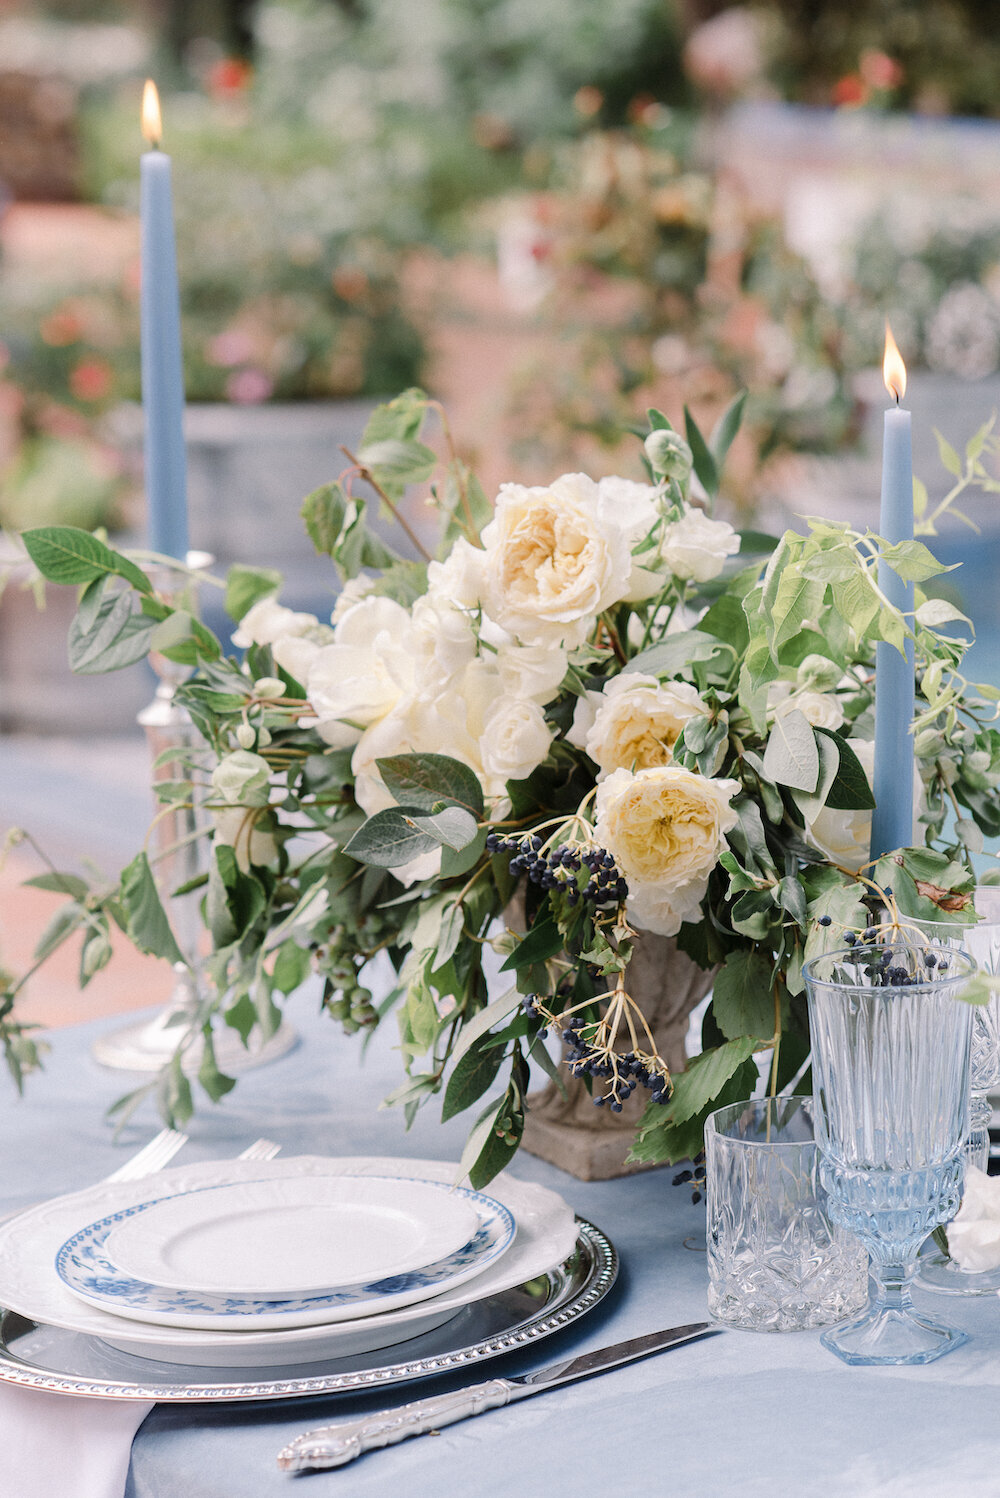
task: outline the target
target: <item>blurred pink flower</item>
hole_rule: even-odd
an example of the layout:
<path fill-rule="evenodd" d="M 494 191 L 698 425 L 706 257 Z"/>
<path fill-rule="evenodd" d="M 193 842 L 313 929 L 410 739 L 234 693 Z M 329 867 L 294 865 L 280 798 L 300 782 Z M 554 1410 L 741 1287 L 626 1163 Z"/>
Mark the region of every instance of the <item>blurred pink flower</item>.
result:
<path fill-rule="evenodd" d="M 273 393 L 274 383 L 270 376 L 258 369 L 248 368 L 237 371 L 227 379 L 225 388 L 228 399 L 234 403 L 245 404 L 256 404 L 266 401 Z"/>
<path fill-rule="evenodd" d="M 252 358 L 254 351 L 253 341 L 247 334 L 236 329 L 228 329 L 208 341 L 205 347 L 205 357 L 208 362 L 222 368 L 231 368 L 248 361 Z"/>

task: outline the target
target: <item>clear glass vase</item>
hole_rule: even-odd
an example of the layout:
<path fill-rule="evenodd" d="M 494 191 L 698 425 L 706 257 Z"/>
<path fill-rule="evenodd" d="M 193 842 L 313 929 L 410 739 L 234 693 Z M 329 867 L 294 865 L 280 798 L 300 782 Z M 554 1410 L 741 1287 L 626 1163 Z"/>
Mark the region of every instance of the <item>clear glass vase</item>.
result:
<path fill-rule="evenodd" d="M 858 943 L 855 948 L 814 958 L 804 966 L 812 1040 L 816 1139 L 822 1155 L 820 1177 L 829 1194 L 829 1217 L 859 1237 L 871 1255 L 872 1285 L 868 1305 L 860 1316 L 824 1333 L 821 1341 L 845 1361 L 856 1364 L 910 1364 L 930 1362 L 966 1340 L 965 1334 L 915 1312 L 910 1291 L 920 1246 L 935 1227 L 951 1219 L 959 1205 L 964 1169 L 963 1144 L 967 1128 L 972 1008 L 956 997 L 976 968 L 971 956 L 936 944 Z"/>
<path fill-rule="evenodd" d="M 831 1221 L 826 1210 L 826 1193 L 819 1180 L 811 1096 L 737 1102 L 711 1113 L 705 1125 L 708 1272 L 708 1306 L 712 1316 L 728 1325 L 754 1331 L 786 1331 L 827 1326 L 862 1308 L 867 1298 L 868 1258 L 858 1239 Z"/>
<path fill-rule="evenodd" d="M 989 1158 L 989 1125 L 993 1110 L 988 1095 L 1000 1086 L 1000 996 L 994 996 L 988 1005 L 974 1008 L 971 1055 L 969 1132 L 965 1148 L 966 1163 L 986 1172 Z M 980 886 L 973 892 L 978 922 L 958 927 L 953 923 L 920 921 L 920 927 L 931 940 L 966 950 L 982 971 L 1000 975 L 1000 886 Z M 1000 1291 L 1000 1269 L 979 1272 L 964 1270 L 949 1255 L 930 1245 L 920 1257 L 918 1282 L 926 1288 L 945 1293 L 964 1294 L 990 1294 Z"/>

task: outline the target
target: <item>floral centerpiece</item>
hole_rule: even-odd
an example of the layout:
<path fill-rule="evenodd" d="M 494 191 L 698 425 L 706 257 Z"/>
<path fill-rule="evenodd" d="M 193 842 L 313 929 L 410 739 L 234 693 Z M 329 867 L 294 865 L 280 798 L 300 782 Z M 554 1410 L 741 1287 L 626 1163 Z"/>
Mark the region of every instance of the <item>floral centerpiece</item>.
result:
<path fill-rule="evenodd" d="M 640 1090 L 649 1098 L 633 1150 L 637 1161 L 671 1161 L 698 1153 L 707 1111 L 754 1092 L 763 1055 L 775 1089 L 803 1073 L 810 1052 L 801 964 L 882 920 L 967 919 L 974 881 L 969 855 L 1000 830 L 998 692 L 965 683 L 956 607 L 918 591 L 915 616 L 903 618 L 878 589 L 877 557 L 919 585 L 944 570 L 920 541 L 894 545 L 820 519 L 772 544 L 712 516 L 721 465 L 739 422 L 738 400 L 708 441 L 691 422 L 686 441 L 655 411 L 643 443 L 644 480 L 565 474 L 547 487 L 502 486 L 494 506 L 451 447 L 440 461 L 420 437 L 431 402 L 414 390 L 376 411 L 348 471 L 304 501 L 311 538 L 345 580 L 330 622 L 282 606 L 277 574 L 234 567 L 224 587 L 241 657 L 228 655 L 176 587 L 158 592 L 148 573 L 86 532 L 49 526 L 24 533 L 29 553 L 46 578 L 83 586 L 69 650 L 79 670 L 113 669 L 155 650 L 191 668 L 179 691 L 202 740 L 157 796 L 204 807 L 207 856 L 198 884 L 213 950 L 202 966 L 200 1009 L 156 1089 L 167 1117 L 181 1121 L 192 1105 L 180 1053 L 205 1036 L 200 1082 L 216 1098 L 234 1084 L 215 1067 L 210 1032 L 216 1014 L 243 1033 L 277 1027 L 282 999 L 318 973 L 327 1010 L 348 1032 L 370 1029 L 395 1012 L 408 1076 L 390 1098 L 408 1114 L 439 1093 L 445 1117 L 479 1106 L 463 1164 L 478 1185 L 504 1167 L 522 1136 L 531 1071 L 559 1075 L 544 1038 L 560 1033 L 568 1066 L 613 1113 Z M 912 846 L 869 863 L 875 641 L 903 642 L 915 635 L 919 696 L 914 740 L 919 810 Z M 672 1075 L 628 986 L 632 956 L 654 936 L 668 937 L 715 978 L 699 1056 Z M 109 889 L 54 871 L 47 883 L 72 895 L 57 935 L 83 930 L 83 979 L 109 959 L 108 923 L 114 919 L 141 948 L 182 961 L 144 852 Z M 397 517 L 407 483 L 428 481 L 444 525 L 439 557 L 404 561 L 368 527 L 364 485 Z M 372 992 L 365 965 L 384 951 L 397 977 L 390 992 Z M 489 949 L 500 955 L 501 987 L 487 988 Z"/>

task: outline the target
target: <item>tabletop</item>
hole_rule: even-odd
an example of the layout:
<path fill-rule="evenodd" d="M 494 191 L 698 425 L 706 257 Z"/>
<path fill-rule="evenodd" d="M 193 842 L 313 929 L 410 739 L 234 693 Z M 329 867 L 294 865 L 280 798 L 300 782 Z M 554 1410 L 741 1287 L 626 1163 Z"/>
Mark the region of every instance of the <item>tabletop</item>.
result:
<path fill-rule="evenodd" d="M 818 1332 L 756 1334 L 733 1330 L 362 1458 L 346 1470 L 296 1477 L 277 1470 L 276 1451 L 299 1431 L 384 1406 L 385 1394 L 328 1397 L 294 1404 L 154 1408 L 135 1438 L 127 1498 L 271 1498 L 307 1481 L 309 1494 L 337 1490 L 357 1498 L 389 1492 L 462 1498 L 550 1498 L 570 1492 L 585 1498 L 631 1487 L 690 1498 L 945 1498 L 997 1492 L 1000 1468 L 1000 1297 L 948 1298 L 917 1292 L 921 1303 L 972 1334 L 969 1343 L 930 1366 L 904 1369 L 849 1368 L 821 1347 Z M 401 1112 L 378 1107 L 400 1077 L 392 1020 L 366 1053 L 303 997 L 287 1010 L 302 1042 L 283 1059 L 245 1075 L 219 1106 L 202 1101 L 182 1160 L 227 1158 L 264 1133 L 281 1144 L 283 1153 L 384 1154 L 458 1160 L 466 1126 L 461 1117 L 443 1126 L 433 1102 L 406 1133 Z M 667 1167 L 611 1182 L 582 1183 L 521 1151 L 511 1173 L 553 1188 L 613 1238 L 623 1262 L 620 1281 L 606 1301 L 564 1333 L 475 1369 L 474 1378 L 523 1372 L 576 1352 L 707 1317 L 704 1212 Z M 102 1113 L 134 1080 L 102 1069 L 90 1058 L 90 1044 L 120 1020 L 105 1020 L 55 1032 L 44 1072 L 29 1079 L 23 1100 L 0 1086 L 0 1211 L 89 1184 L 111 1170 L 160 1126 L 151 1109 L 136 1116 L 115 1145 Z M 468 1383 L 469 1373 L 411 1386 L 400 1400 Z"/>

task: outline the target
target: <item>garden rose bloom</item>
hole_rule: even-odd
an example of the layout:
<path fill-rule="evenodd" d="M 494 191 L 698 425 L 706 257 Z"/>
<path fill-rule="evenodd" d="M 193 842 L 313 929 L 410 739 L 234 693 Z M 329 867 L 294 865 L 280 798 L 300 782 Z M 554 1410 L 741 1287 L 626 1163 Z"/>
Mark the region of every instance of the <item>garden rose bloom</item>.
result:
<path fill-rule="evenodd" d="M 844 722 L 844 712 L 839 697 L 834 694 L 808 689 L 795 689 L 792 683 L 780 681 L 769 684 L 768 693 L 768 710 L 776 717 L 797 709 L 802 712 L 811 726 L 838 730 Z"/>
<path fill-rule="evenodd" d="M 713 579 L 722 571 L 726 558 L 739 552 L 740 538 L 727 522 L 712 520 L 700 510 L 691 509 L 683 516 L 666 527 L 660 544 L 659 553 L 667 568 L 679 579 L 703 582 Z"/>
<path fill-rule="evenodd" d="M 990 1271 L 1000 1267 L 1000 1179 L 992 1178 L 982 1171 L 967 1164 L 963 1199 L 959 1211 L 947 1229 L 949 1253 L 962 1269 L 974 1272 Z"/>
<path fill-rule="evenodd" d="M 618 768 L 633 771 L 670 764 L 673 746 L 690 718 L 708 712 L 695 687 L 681 681 L 661 685 L 656 678 L 636 672 L 627 672 L 610 679 L 603 692 L 589 692 L 577 701 L 572 727 L 566 736 L 569 742 L 583 748 L 598 765 L 602 779 Z"/>
<path fill-rule="evenodd" d="M 871 810 L 834 810 L 824 805 L 812 819 L 806 819 L 806 840 L 832 861 L 853 872 L 861 869 L 869 861 L 872 814 Z M 874 771 L 874 741 L 852 738 L 850 744 L 871 785 Z M 925 806 L 924 788 L 918 770 L 914 765 L 914 815 L 913 844 L 920 845 L 923 841 L 919 818 Z"/>
<path fill-rule="evenodd" d="M 428 565 L 428 596 L 443 597 L 458 607 L 473 608 L 478 606 L 482 589 L 484 552 L 460 536 L 443 562 L 433 561 Z"/>
<path fill-rule="evenodd" d="M 333 642 L 317 651 L 308 672 L 307 691 L 318 720 L 318 732 L 333 747 L 345 747 L 358 741 L 362 731 L 390 711 L 402 695 L 414 685 L 418 662 L 413 650 L 413 623 L 409 611 L 390 599 L 376 596 L 363 599 L 346 612 L 335 627 Z"/>
<path fill-rule="evenodd" d="M 214 843 L 231 846 L 234 851 L 238 867 L 245 873 L 251 864 L 266 867 L 277 865 L 279 855 L 278 843 L 272 832 L 258 829 L 254 809 L 241 806 L 213 811 L 212 815 L 215 829 Z"/>
<path fill-rule="evenodd" d="M 553 698 L 561 684 L 567 670 L 567 652 L 561 647 L 523 646 L 510 643 L 500 645 L 496 654 L 495 661 L 504 693 L 514 698 L 526 698 L 543 705 Z"/>
<path fill-rule="evenodd" d="M 501 794 L 508 780 L 523 780 L 546 758 L 553 735 L 539 705 L 529 699 L 504 695 L 495 701 L 486 714 L 483 732 L 479 740 L 483 779 L 492 792 Z"/>
<path fill-rule="evenodd" d="M 674 764 L 644 769 L 634 774 L 619 768 L 598 786 L 596 801 L 596 835 L 598 842 L 612 853 L 628 884 L 628 910 L 636 924 L 655 933 L 674 936 L 684 920 L 695 918 L 707 888 L 708 877 L 725 847 L 725 833 L 737 823 L 737 815 L 730 803 L 741 788 L 737 780 L 705 778 Z"/>
<path fill-rule="evenodd" d="M 583 474 L 564 475 L 547 488 L 506 484 L 501 487 L 494 518 L 484 530 L 483 590 L 482 601 L 489 616 L 524 644 L 577 646 L 584 640 L 596 614 L 627 596 L 632 568 L 631 552 L 625 533 L 600 504 L 598 486 Z"/>
<path fill-rule="evenodd" d="M 272 597 L 266 597 L 256 603 L 245 613 L 232 637 L 233 644 L 244 649 L 252 645 L 273 646 L 277 640 L 286 635 L 301 636 L 318 625 L 317 616 L 307 613 L 294 611 L 280 604 Z"/>

